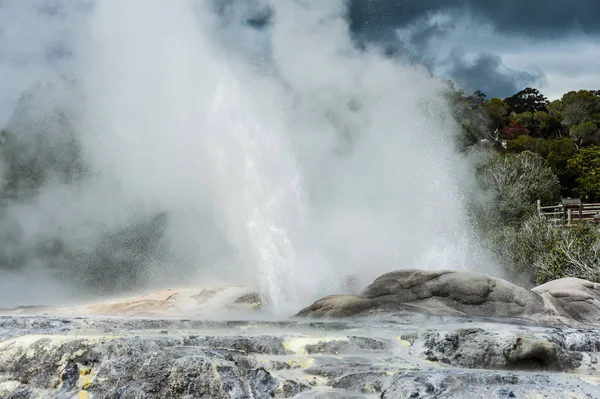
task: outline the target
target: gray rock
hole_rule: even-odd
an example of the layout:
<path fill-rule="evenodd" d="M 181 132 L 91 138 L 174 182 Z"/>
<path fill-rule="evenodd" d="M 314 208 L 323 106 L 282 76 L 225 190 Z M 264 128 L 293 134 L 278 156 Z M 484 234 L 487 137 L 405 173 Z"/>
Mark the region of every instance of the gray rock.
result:
<path fill-rule="evenodd" d="M 560 316 L 565 320 L 575 320 L 587 323 L 597 324 L 600 323 L 600 284 L 594 283 L 586 280 L 574 278 L 566 278 L 552 281 L 532 289 L 533 292 L 538 294 L 544 299 L 546 311 Z"/>
<path fill-rule="evenodd" d="M 410 305 L 424 309 L 428 312 L 436 314 L 449 314 L 475 316 L 516 317 L 526 316 L 543 312 L 543 300 L 537 295 L 529 290 L 515 285 L 504 280 L 476 273 L 448 271 L 431 272 L 416 270 L 404 270 L 386 274 L 378 278 L 362 292 L 362 296 L 378 302 L 392 302 Z"/>
<path fill-rule="evenodd" d="M 161 398 L 197 397 L 202 396 L 224 398 L 251 398 L 290 397 L 308 388 L 305 384 L 278 379 L 242 352 L 235 349 L 205 348 L 184 346 L 182 340 L 168 337 L 134 337 L 83 339 L 61 337 L 44 337 L 25 341 L 18 339 L 3 346 L 0 358 L 0 374 L 4 379 L 13 380 L 36 390 L 53 390 L 70 398 L 82 391 L 101 396 L 111 393 L 117 397 L 124 398 L 150 397 Z M 41 397 L 24 390 L 18 390 L 10 394 L 34 398 Z"/>
<path fill-rule="evenodd" d="M 315 318 L 378 317 L 395 318 L 404 318 L 408 315 L 420 314 L 429 317 L 440 316 L 484 317 L 497 318 L 515 318 L 550 323 L 600 323 L 600 285 L 584 280 L 568 278 L 554 281 L 530 290 L 520 287 L 501 279 L 471 272 L 402 270 L 386 274 L 378 278 L 359 295 L 341 295 L 325 297 L 298 312 L 295 316 Z"/>
<path fill-rule="evenodd" d="M 512 332 L 508 333 L 499 333 L 477 329 L 460 329 L 452 332 L 442 333 L 438 332 L 425 334 L 420 338 L 424 341 L 419 345 L 422 349 L 421 356 L 430 361 L 438 361 L 450 365 L 471 368 L 518 370 L 568 370 L 575 369 L 581 366 L 582 355 L 564 348 L 559 342 L 553 342 L 542 337 L 528 336 Z"/>
<path fill-rule="evenodd" d="M 442 324 L 432 318 L 427 325 L 397 323 L 393 321 L 355 320 L 350 323 L 295 320 L 291 321 L 223 321 L 104 318 L 0 317 L 0 397 L 33 399 L 50 398 L 64 399 L 83 398 L 151 399 L 158 398 L 374 398 L 486 398 L 537 397 L 568 398 L 571 392 L 582 397 L 600 397 L 597 365 L 600 331 L 593 329 L 579 329 L 493 323 L 474 318 L 466 322 L 458 318 L 446 318 Z"/>
<path fill-rule="evenodd" d="M 310 344 L 305 346 L 305 351 L 309 354 L 331 354 L 335 355 L 344 354 L 356 354 L 365 352 L 365 350 L 369 351 L 378 350 L 384 350 L 389 347 L 385 342 L 365 337 L 348 337 L 348 340 L 344 341 L 321 341 L 315 344 Z"/>
<path fill-rule="evenodd" d="M 484 371 L 451 371 L 443 374 L 427 372 L 420 370 L 399 372 L 390 385 L 381 394 L 381 399 L 402 398 L 453 398 L 458 399 L 525 398 L 529 397 L 552 398 L 592 397 L 593 391 L 578 387 L 577 381 L 563 380 L 560 385 L 554 384 L 552 376 L 538 375 L 515 375 Z M 572 392 L 576 392 L 575 396 L 571 396 Z"/>

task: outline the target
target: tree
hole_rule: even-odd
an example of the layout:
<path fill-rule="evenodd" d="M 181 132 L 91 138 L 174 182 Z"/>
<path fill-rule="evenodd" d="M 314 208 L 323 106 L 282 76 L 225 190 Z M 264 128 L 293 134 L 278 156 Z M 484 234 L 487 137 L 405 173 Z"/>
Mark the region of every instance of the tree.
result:
<path fill-rule="evenodd" d="M 600 98 L 596 96 L 591 92 L 586 90 L 581 90 L 577 92 L 571 91 L 562 96 L 562 123 L 569 128 L 590 121 L 590 119 L 596 112 L 600 112 Z"/>
<path fill-rule="evenodd" d="M 577 174 L 577 186 L 575 190 L 578 195 L 587 202 L 594 202 L 600 200 L 600 147 L 596 146 L 591 146 L 582 148 L 568 161 L 567 166 L 572 172 Z"/>
<path fill-rule="evenodd" d="M 457 90 L 450 80 L 445 94 L 452 111 L 454 118 L 461 127 L 461 134 L 458 138 L 458 146 L 464 150 L 479 142 L 484 138 L 490 138 L 489 122 L 483 110 L 481 102 L 486 95 L 480 92 L 476 92 L 473 96 L 465 97 L 462 90 Z"/>
<path fill-rule="evenodd" d="M 505 127 L 507 123 L 507 117 L 509 109 L 509 105 L 503 101 L 497 98 L 492 98 L 491 100 L 485 103 L 483 107 L 487 116 L 492 122 L 495 128 L 498 129 Z"/>
<path fill-rule="evenodd" d="M 514 139 L 522 135 L 529 135 L 530 133 L 529 129 L 525 128 L 524 126 L 519 123 L 514 123 L 507 127 L 505 128 L 500 131 L 502 133 L 503 137 L 510 139 Z"/>
<path fill-rule="evenodd" d="M 569 131 L 570 135 L 578 149 L 584 144 L 590 143 L 598 131 L 597 125 L 591 122 L 585 122 L 578 125 L 571 127 Z"/>
<path fill-rule="evenodd" d="M 563 104 L 561 100 L 555 100 L 548 105 L 548 111 L 547 111 L 550 115 L 558 117 L 559 119 L 562 118 L 563 106 Z"/>
<path fill-rule="evenodd" d="M 537 111 L 547 111 L 547 107 L 549 103 L 546 97 L 544 96 L 536 89 L 529 87 L 504 100 L 509 106 L 511 112 L 518 113 L 529 112 L 533 113 Z"/>
<path fill-rule="evenodd" d="M 478 90 L 471 95 L 467 97 L 467 100 L 472 108 L 475 108 L 483 106 L 483 105 L 486 101 L 486 99 L 487 95 L 480 91 Z"/>
<path fill-rule="evenodd" d="M 559 179 L 561 186 L 561 190 L 565 196 L 572 196 L 577 185 L 577 181 L 576 181 L 578 174 L 572 170 L 568 168 L 568 162 L 576 153 L 576 147 L 571 139 L 567 137 L 551 141 L 548 155 L 546 158 L 546 163 Z"/>
<path fill-rule="evenodd" d="M 536 124 L 537 135 L 540 137 L 547 138 L 554 136 L 557 137 L 561 137 L 561 122 L 559 118 L 546 112 L 542 111 L 536 111 L 533 116 Z"/>
<path fill-rule="evenodd" d="M 525 113 L 517 114 L 513 113 L 511 116 L 511 126 L 518 124 L 522 126 L 529 131 L 529 134 L 535 135 L 537 128 L 537 124 L 534 118 L 534 114 L 531 112 L 523 112 Z"/>
<path fill-rule="evenodd" d="M 535 138 L 528 135 L 521 135 L 515 139 L 508 142 L 507 148 L 509 152 L 517 152 L 530 151 L 538 154 L 545 158 L 549 152 L 549 144 L 547 140 L 539 138 Z"/>

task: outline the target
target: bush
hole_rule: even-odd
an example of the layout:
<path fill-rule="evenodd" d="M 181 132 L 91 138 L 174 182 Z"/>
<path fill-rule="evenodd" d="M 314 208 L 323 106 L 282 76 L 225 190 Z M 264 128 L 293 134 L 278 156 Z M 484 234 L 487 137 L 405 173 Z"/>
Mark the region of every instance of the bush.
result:
<path fill-rule="evenodd" d="M 536 153 L 545 158 L 549 155 L 549 144 L 547 140 L 539 138 L 535 138 L 527 135 L 523 135 L 518 137 L 514 140 L 509 141 L 506 149 L 510 152 L 517 152 L 530 151 Z"/>
<path fill-rule="evenodd" d="M 559 181 L 550 168 L 545 165 L 545 160 L 537 154 L 527 151 L 520 153 L 494 156 L 478 168 L 478 178 L 480 186 L 486 191 L 491 194 L 493 199 L 489 204 L 486 214 L 486 223 L 495 226 L 508 225 L 519 222 L 535 212 L 535 203 L 539 199 L 545 204 L 557 203 L 560 199 L 560 186 Z"/>
<path fill-rule="evenodd" d="M 558 236 L 558 238 L 551 250 L 542 252 L 537 257 L 533 264 L 538 273 L 538 283 L 543 283 L 552 280 L 565 277 L 576 277 L 596 282 L 600 282 L 600 230 L 595 226 L 587 223 L 583 223 L 574 228 L 562 230 Z"/>
<path fill-rule="evenodd" d="M 543 263 L 539 260 L 543 255 L 553 250 L 559 238 L 560 233 L 555 227 L 550 224 L 546 218 L 535 214 L 525 220 L 522 224 L 515 226 L 508 226 L 499 228 L 490 236 L 491 246 L 493 251 L 508 275 L 514 276 L 516 275 L 525 277 L 532 285 L 539 281 L 540 268 Z"/>
<path fill-rule="evenodd" d="M 600 282 L 600 229 L 595 225 L 584 223 L 568 229 L 558 229 L 541 216 L 535 214 L 518 226 L 504 227 L 496 231 L 491 237 L 491 243 L 493 251 L 507 273 L 512 276 L 524 276 L 532 284 L 541 284 L 551 280 L 567 277 L 573 277 Z"/>

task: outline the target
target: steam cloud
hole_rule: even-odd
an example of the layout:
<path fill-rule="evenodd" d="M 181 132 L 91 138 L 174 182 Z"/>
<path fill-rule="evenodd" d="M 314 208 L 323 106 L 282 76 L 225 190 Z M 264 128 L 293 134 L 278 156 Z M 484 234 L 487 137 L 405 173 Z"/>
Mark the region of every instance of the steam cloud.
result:
<path fill-rule="evenodd" d="M 384 272 L 406 267 L 491 270 L 469 227 L 463 198 L 471 180 L 469 164 L 453 149 L 457 129 L 443 96 L 445 85 L 421 69 L 385 56 L 378 48 L 358 49 L 350 37 L 345 1 L 229 2 L 218 10 L 207 2 L 144 0 L 55 4 L 65 16 L 82 6 L 76 18 L 78 27 L 66 70 L 72 79 L 50 79 L 22 99 L 7 127 L 7 148 L 39 148 L 33 156 L 17 158 L 23 164 L 41 158 L 44 178 L 29 190 L 18 185 L 3 201 L 1 232 L 4 239 L 0 269 L 0 305 L 68 298 L 88 292 L 113 293 L 173 284 L 249 283 L 259 287 L 270 300 L 275 311 L 286 312 L 321 295 L 344 289 L 345 278 L 355 275 L 361 284 Z M 258 31 L 243 23 L 251 7 L 271 11 L 270 25 Z M 27 298 L 14 289 L 14 278 L 29 288 L 42 286 L 47 294 Z M 5 154 L 2 169 L 5 182 L 18 177 Z M 71 289 L 60 298 L 45 288 Z M 7 10 L 20 8 L 9 1 Z"/>

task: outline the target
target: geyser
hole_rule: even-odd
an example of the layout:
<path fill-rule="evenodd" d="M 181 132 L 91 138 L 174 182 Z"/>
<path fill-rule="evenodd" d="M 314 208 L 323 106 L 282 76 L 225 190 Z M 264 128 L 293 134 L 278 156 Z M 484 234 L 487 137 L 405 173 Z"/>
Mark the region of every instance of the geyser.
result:
<path fill-rule="evenodd" d="M 287 312 L 331 292 L 340 292 L 346 278 L 353 275 L 363 284 L 380 274 L 399 268 L 469 269 L 490 272 L 467 220 L 463 195 L 471 180 L 468 163 L 453 147 L 457 130 L 444 97 L 445 83 L 400 59 L 391 59 L 376 48 L 358 49 L 350 37 L 344 0 L 251 2 L 253 6 L 270 8 L 270 23 L 259 28 L 244 24 L 249 4 L 232 2 L 218 13 L 205 2 L 144 0 L 132 1 L 96 1 L 88 13 L 69 67 L 85 100 L 70 109 L 77 116 L 74 127 L 86 167 L 86 176 L 79 183 L 47 181 L 32 198 L 36 234 L 26 234 L 16 245 L 26 249 L 54 237 L 76 248 L 95 248 L 103 235 L 153 215 L 166 214 L 167 225 L 151 255 L 140 260 L 143 269 L 130 288 L 152 285 L 251 282 L 268 297 L 274 312 Z M 111 259 L 97 263 L 94 284 L 111 286 L 125 270 L 119 265 L 116 273 L 103 272 L 115 267 Z M 11 215 L 21 230 L 32 229 L 31 218 Z M 54 217 L 59 219 L 60 230 L 36 225 Z M 240 51 L 234 43 L 251 37 L 255 46 Z M 44 200 L 60 186 L 60 202 Z M 4 214 L 14 212 L 16 205 L 9 202 Z M 48 268 L 47 262 L 37 262 L 35 267 Z"/>

